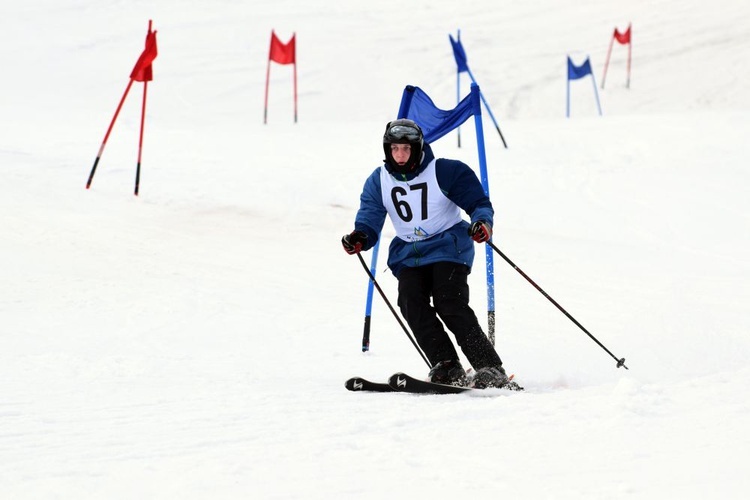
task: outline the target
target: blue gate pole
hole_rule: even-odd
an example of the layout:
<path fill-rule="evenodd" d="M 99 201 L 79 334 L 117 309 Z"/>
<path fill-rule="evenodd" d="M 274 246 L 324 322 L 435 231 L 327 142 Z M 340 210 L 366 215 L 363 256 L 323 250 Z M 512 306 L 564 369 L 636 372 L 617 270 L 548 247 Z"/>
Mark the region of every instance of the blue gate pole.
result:
<path fill-rule="evenodd" d="M 368 280 L 368 285 L 366 303 L 366 307 L 364 323 L 364 328 L 362 342 L 362 352 L 369 352 L 371 322 L 374 284 L 372 280 Z M 370 271 L 373 276 L 375 276 L 376 270 L 380 238 L 378 240 L 372 249 L 372 257 Z"/>
<path fill-rule="evenodd" d="M 492 344 L 495 345 L 495 329 L 496 325 L 495 310 L 494 262 L 493 251 L 489 245 L 485 245 L 486 259 L 486 267 L 488 314 L 488 336 Z M 481 112 L 481 108 L 474 116 L 478 148 L 480 171 L 480 179 L 486 195 L 489 197 L 489 187 L 487 166 Z M 481 96 L 479 88 L 476 84 L 472 84 L 471 89 L 472 93 L 477 93 Z"/>

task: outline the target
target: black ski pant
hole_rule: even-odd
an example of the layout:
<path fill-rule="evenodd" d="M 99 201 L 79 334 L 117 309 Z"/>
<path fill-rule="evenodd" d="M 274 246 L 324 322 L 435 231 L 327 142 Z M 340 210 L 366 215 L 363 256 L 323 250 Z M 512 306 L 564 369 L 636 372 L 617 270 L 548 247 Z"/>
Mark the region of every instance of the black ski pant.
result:
<path fill-rule="evenodd" d="M 450 262 L 440 262 L 424 266 L 403 268 L 398 277 L 398 304 L 420 347 L 432 365 L 445 360 L 459 359 L 455 348 L 443 326 L 452 332 L 464 355 L 475 370 L 488 366 L 498 366 L 502 363 L 492 344 L 483 332 L 475 314 L 469 305 L 468 266 Z"/>

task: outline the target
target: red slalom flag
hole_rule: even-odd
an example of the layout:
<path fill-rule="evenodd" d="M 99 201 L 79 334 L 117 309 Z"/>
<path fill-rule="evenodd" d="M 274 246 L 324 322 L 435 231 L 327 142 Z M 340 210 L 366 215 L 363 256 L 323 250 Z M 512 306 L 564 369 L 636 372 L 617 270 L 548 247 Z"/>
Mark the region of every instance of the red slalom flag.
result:
<path fill-rule="evenodd" d="M 289 41 L 285 44 L 281 42 L 275 34 L 275 30 L 272 30 L 266 78 L 265 100 L 264 107 L 264 124 L 267 123 L 268 105 L 268 99 L 270 75 L 271 61 L 284 65 L 293 64 L 294 96 L 294 122 L 297 123 L 297 76 L 296 53 L 296 33 L 294 33 Z"/>
<path fill-rule="evenodd" d="M 285 44 L 280 41 L 272 30 L 269 59 L 280 64 L 294 64 L 296 59 L 295 54 L 296 53 L 295 42 L 296 34 L 292 36 L 289 42 Z"/>
<path fill-rule="evenodd" d="M 130 75 L 131 79 L 141 82 L 145 82 L 153 80 L 152 63 L 158 54 L 157 48 L 156 31 L 151 31 L 150 28 L 146 38 L 145 48 L 136 63 Z"/>
<path fill-rule="evenodd" d="M 134 81 L 144 82 L 144 89 L 142 105 L 140 134 L 136 180 L 135 194 L 138 195 L 140 175 L 141 157 L 145 116 L 147 88 L 147 82 L 153 80 L 152 63 L 157 56 L 156 31 L 152 31 L 152 21 L 149 20 L 148 28 L 144 50 L 138 59 L 130 75 L 130 79 L 117 107 L 113 117 L 105 134 L 87 181 L 86 189 L 90 188 L 94 176 L 101 157 L 116 120 L 121 110 L 125 100 L 132 86 Z"/>
<path fill-rule="evenodd" d="M 614 37 L 619 43 L 624 45 L 630 43 L 631 35 L 631 26 L 629 26 L 627 30 L 623 33 L 620 33 L 616 28 L 614 32 Z"/>
<path fill-rule="evenodd" d="M 631 62 L 632 58 L 632 23 L 629 23 L 627 29 L 623 32 L 621 32 L 615 27 L 609 46 L 603 72 L 601 87 L 604 90 L 605 81 L 612 51 L 615 40 L 622 45 L 627 45 L 628 49 L 627 64 L 627 76 L 626 87 L 629 88 L 630 86 Z"/>

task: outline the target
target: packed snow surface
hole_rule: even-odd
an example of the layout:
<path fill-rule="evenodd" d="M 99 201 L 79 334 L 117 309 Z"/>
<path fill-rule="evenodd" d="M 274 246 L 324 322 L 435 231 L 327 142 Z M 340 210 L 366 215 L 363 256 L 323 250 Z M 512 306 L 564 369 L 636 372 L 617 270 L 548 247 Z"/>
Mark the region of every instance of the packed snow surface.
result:
<path fill-rule="evenodd" d="M 5 71 L 1 89 L 0 195 L 0 497 L 7 499 L 317 499 L 350 498 L 664 499 L 745 498 L 750 488 L 750 317 L 750 146 L 750 4 L 731 0 L 591 0 L 351 2 L 321 1 L 34 0 L 6 4 L 0 17 L 0 57 Z M 495 244 L 630 369 L 623 368 L 510 266 L 495 255 L 497 351 L 526 391 L 440 396 L 347 392 L 343 381 L 354 375 L 382 381 L 397 370 L 424 377 L 428 369 L 380 297 L 374 296 L 370 352 L 360 351 L 368 280 L 359 260 L 342 252 L 339 239 L 352 228 L 364 179 L 381 163 L 384 124 L 395 117 L 405 85 L 418 85 L 446 110 L 470 89 L 466 73 L 459 78 L 448 37 L 459 32 L 474 76 L 509 146 L 505 149 L 487 112 L 483 116 L 491 198 L 496 211 Z M 144 84 L 133 83 L 105 148 L 90 190 L 84 185 L 144 43 L 149 19 L 157 31 L 159 53 L 147 94 L 139 196 L 133 196 Z M 271 64 L 267 125 L 263 121 L 268 48 L 272 28 L 283 42 L 297 36 L 298 122 L 294 123 L 293 66 Z M 479 171 L 474 126 L 471 121 L 452 133 L 432 144 L 437 157 L 458 158 Z M 479 248 L 471 282 L 473 307 L 486 324 L 484 250 Z M 589 56 L 595 77 L 570 82 L 571 117 L 565 117 L 567 56 L 579 65 Z M 612 33 L 633 27 L 630 87 L 626 87 L 628 47 L 614 43 L 604 89 L 601 83 Z M 375 274 L 388 299 L 396 304 L 396 281 L 386 268 L 384 245 Z M 388 222 L 382 238 L 394 236 Z"/>

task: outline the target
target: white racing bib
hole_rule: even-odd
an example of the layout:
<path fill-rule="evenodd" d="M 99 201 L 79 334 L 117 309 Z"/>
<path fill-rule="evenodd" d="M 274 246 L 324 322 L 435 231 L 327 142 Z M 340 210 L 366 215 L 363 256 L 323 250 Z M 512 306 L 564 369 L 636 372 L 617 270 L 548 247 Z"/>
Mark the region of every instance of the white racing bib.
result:
<path fill-rule="evenodd" d="M 383 202 L 395 229 L 398 238 L 408 242 L 424 240 L 453 226 L 462 220 L 460 208 L 447 198 L 440 189 L 436 177 L 435 159 L 433 159 L 424 171 L 410 181 L 400 181 L 393 177 L 385 167 L 381 167 L 381 185 Z"/>

